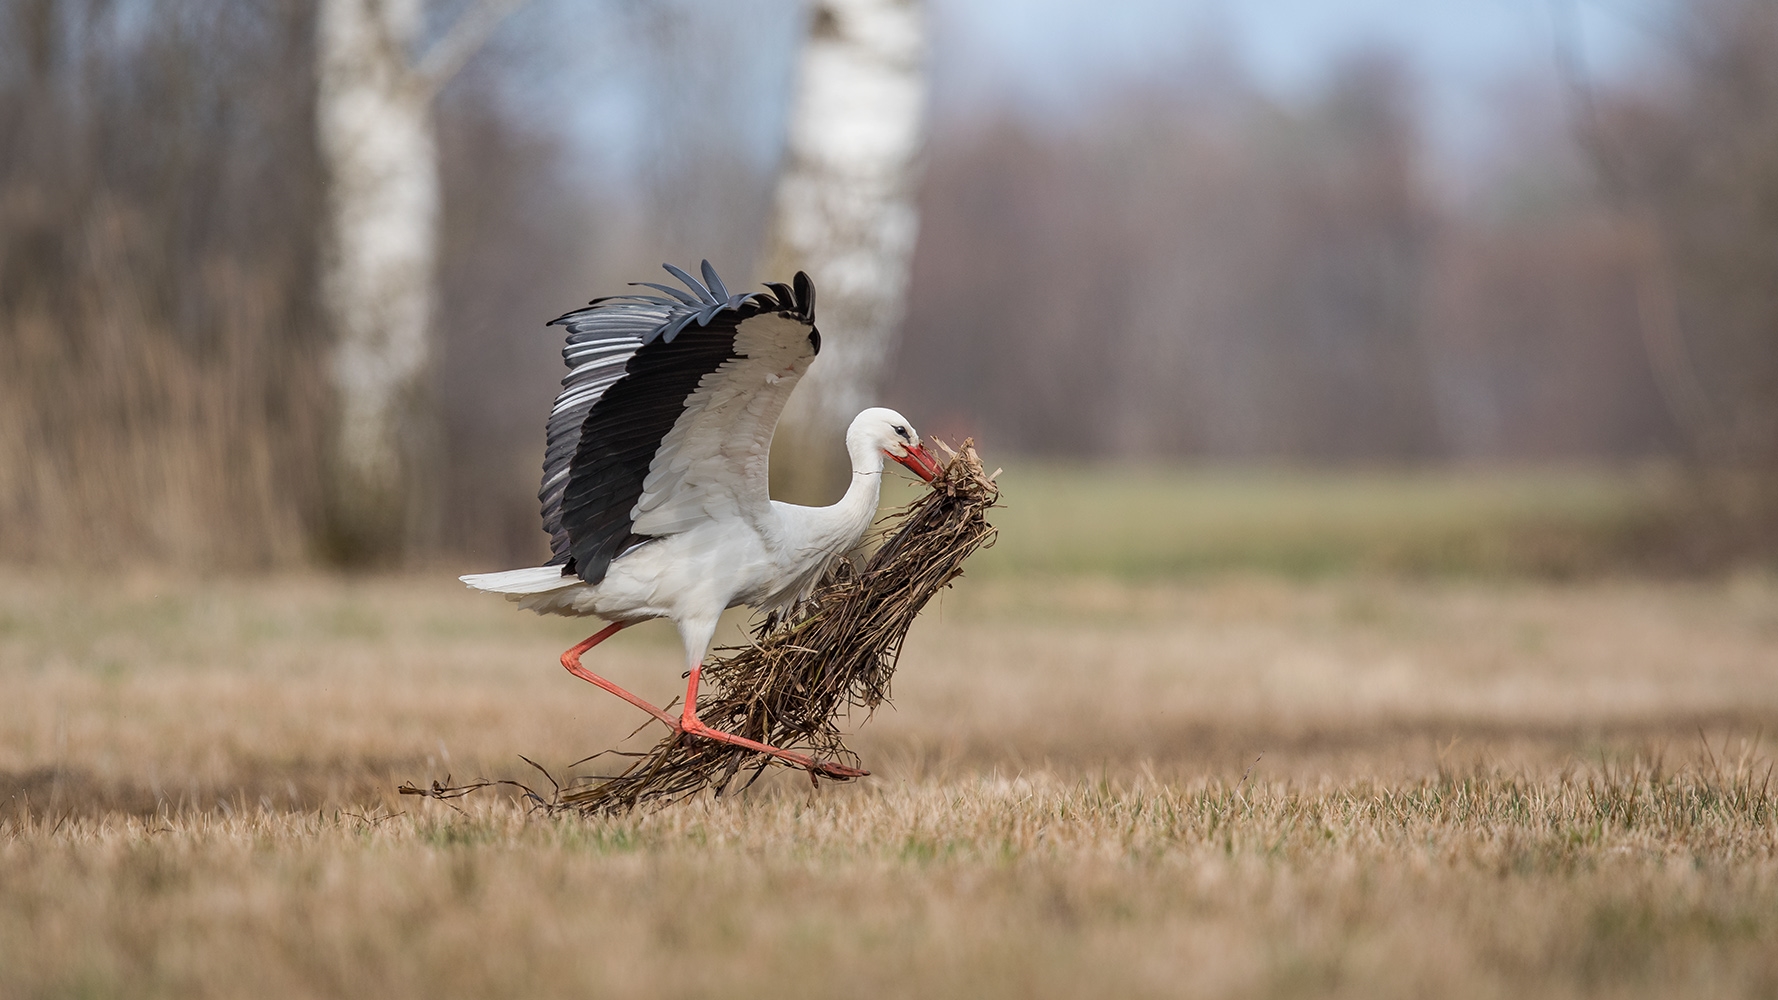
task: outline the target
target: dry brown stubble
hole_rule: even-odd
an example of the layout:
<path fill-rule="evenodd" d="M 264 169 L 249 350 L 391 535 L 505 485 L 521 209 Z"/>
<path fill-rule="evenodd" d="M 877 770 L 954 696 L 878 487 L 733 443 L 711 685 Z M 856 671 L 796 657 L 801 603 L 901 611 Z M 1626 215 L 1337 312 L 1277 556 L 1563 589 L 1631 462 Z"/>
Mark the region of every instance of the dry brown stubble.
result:
<path fill-rule="evenodd" d="M 1767 995 L 1778 982 L 1778 802 L 1763 770 L 1702 767 L 1672 773 L 1640 768 L 1540 776 L 1459 772 L 1414 782 L 1065 781 L 1043 776 L 884 784 L 809 801 L 800 794 L 674 806 L 619 818 L 541 817 L 493 800 L 457 812 L 431 802 L 397 816 L 265 812 L 11 823 L 0 837 L 0 991 L 12 995 L 314 996 L 921 996 L 1562 996 Z"/>
<path fill-rule="evenodd" d="M 624 819 L 541 818 L 499 798 L 452 809 L 395 797 L 400 780 L 530 776 L 518 752 L 557 769 L 644 721 L 555 666 L 577 624 L 519 615 L 441 578 L 115 579 L 12 575 L 0 580 L 0 996 L 585 995 L 589 993 L 900 995 L 1766 996 L 1778 987 L 1778 830 L 1755 736 L 1778 720 L 1778 586 L 1759 576 L 1705 583 L 1599 581 L 1575 585 L 1342 578 L 1309 583 L 1246 575 L 1147 585 L 1074 578 L 976 580 L 945 595 L 909 636 L 893 704 L 854 738 L 879 775 L 818 794 L 779 780 L 730 803 L 693 802 Z M 677 686 L 671 630 L 644 626 L 601 646 L 599 666 L 645 694 Z"/>

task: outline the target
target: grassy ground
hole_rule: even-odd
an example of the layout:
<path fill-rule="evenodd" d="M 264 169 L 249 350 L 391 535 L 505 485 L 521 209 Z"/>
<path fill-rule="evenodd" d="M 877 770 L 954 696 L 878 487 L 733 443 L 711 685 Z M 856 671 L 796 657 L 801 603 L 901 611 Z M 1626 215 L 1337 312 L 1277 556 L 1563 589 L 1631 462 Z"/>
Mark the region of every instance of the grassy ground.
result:
<path fill-rule="evenodd" d="M 508 805 L 342 816 L 260 811 L 139 820 L 39 822 L 11 833 L 0 852 L 7 887 L 0 915 L 0 980 L 9 995 L 145 996 L 963 996 L 1764 996 L 1778 988 L 1774 796 L 1761 780 L 1730 773 L 1456 776 L 1411 783 L 1068 782 L 1045 776 L 883 783 L 857 793 L 686 808 L 620 822 L 528 819 Z"/>
<path fill-rule="evenodd" d="M 1112 559 L 1061 573 L 1043 569 L 1047 499 L 1007 511 L 1008 538 L 996 559 L 933 607 L 909 641 L 892 708 L 854 724 L 873 779 L 817 791 L 786 773 L 739 800 L 694 803 L 623 820 L 543 819 L 492 793 L 450 807 L 394 794 L 400 781 L 491 776 L 540 781 L 520 752 L 565 777 L 576 759 L 623 739 L 641 718 L 561 671 L 554 658 L 587 628 L 518 613 L 437 573 L 398 578 L 126 579 L 0 571 L 0 996 L 972 996 L 1778 996 L 1778 790 L 1760 734 L 1778 729 L 1778 581 L 1760 574 L 1681 582 L 1593 577 L 1559 583 L 1492 573 L 1377 575 L 1358 557 L 1308 575 L 1243 569 L 1241 552 L 1181 577 Z M 663 701 L 677 689 L 677 641 L 665 626 L 643 626 L 598 650 L 601 668 Z M 1179 530 L 1173 549 L 1224 543 Z"/>

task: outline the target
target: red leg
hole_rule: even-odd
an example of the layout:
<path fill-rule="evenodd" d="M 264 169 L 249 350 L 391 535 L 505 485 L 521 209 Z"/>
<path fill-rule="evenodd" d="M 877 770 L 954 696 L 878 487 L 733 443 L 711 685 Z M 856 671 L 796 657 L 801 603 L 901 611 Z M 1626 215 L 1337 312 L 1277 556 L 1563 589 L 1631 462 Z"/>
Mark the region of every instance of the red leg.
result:
<path fill-rule="evenodd" d="M 691 670 L 681 718 L 675 728 L 685 733 L 739 746 L 775 757 L 815 773 L 837 778 L 854 778 L 867 776 L 870 772 L 830 762 L 818 762 L 808 756 L 774 747 L 761 742 L 711 728 L 700 721 L 696 714 L 696 702 L 700 679 L 701 666 L 694 666 Z"/>
<path fill-rule="evenodd" d="M 652 715 L 676 731 L 680 728 L 679 723 L 664 711 L 612 682 L 585 669 L 580 662 L 581 655 L 625 627 L 627 623 L 620 622 L 611 625 L 565 652 L 561 658 L 562 664 L 570 673 L 611 693 Z"/>

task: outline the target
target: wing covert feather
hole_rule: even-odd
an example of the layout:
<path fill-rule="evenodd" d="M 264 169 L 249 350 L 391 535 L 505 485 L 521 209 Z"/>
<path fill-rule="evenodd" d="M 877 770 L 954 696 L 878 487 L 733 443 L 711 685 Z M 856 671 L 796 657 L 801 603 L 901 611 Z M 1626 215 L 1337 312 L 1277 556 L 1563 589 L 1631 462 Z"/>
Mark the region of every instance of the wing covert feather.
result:
<path fill-rule="evenodd" d="M 689 291 L 654 285 L 672 296 L 630 295 L 600 299 L 553 322 L 569 328 L 563 356 L 570 369 L 548 423 L 543 483 L 539 495 L 552 548 L 551 563 L 596 584 L 614 557 L 647 538 L 683 531 L 710 518 L 740 518 L 755 524 L 768 506 L 767 469 L 771 436 L 790 393 L 818 351 L 812 282 L 800 272 L 791 285 L 769 284 L 766 291 L 730 296 L 706 261 L 702 270 L 708 286 L 678 268 L 668 268 Z"/>

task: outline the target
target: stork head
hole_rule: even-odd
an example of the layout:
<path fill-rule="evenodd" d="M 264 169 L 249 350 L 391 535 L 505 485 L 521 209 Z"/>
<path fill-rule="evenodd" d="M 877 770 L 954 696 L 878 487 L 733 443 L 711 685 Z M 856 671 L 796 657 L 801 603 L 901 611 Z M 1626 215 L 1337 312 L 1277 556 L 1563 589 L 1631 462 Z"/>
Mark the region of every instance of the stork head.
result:
<path fill-rule="evenodd" d="M 863 410 L 852 422 L 847 435 L 848 448 L 855 457 L 878 452 L 910 469 L 923 480 L 931 481 L 941 473 L 942 467 L 921 445 L 919 436 L 909 421 L 897 411 L 879 406 Z"/>

